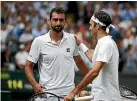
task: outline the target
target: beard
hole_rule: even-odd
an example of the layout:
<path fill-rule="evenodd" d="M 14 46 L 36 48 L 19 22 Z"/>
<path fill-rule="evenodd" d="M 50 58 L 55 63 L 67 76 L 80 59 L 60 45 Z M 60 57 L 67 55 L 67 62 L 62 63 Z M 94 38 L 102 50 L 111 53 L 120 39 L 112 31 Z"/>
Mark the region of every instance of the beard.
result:
<path fill-rule="evenodd" d="M 59 26 L 51 26 L 52 30 L 58 33 L 62 31 L 64 28 L 64 27 L 57 25 Z"/>

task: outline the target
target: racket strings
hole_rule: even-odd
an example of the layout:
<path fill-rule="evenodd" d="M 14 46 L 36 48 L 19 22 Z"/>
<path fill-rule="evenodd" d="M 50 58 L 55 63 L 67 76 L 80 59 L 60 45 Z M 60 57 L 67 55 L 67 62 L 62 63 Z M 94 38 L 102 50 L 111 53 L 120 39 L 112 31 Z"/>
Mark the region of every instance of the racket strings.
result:
<path fill-rule="evenodd" d="M 122 97 L 129 99 L 137 100 L 137 95 L 131 90 L 122 86 L 120 88 L 120 93 Z"/>
<path fill-rule="evenodd" d="M 58 96 L 54 95 L 56 94 L 48 93 L 47 92 L 45 93 L 34 94 L 34 95 L 30 97 L 28 101 L 60 101 Z"/>

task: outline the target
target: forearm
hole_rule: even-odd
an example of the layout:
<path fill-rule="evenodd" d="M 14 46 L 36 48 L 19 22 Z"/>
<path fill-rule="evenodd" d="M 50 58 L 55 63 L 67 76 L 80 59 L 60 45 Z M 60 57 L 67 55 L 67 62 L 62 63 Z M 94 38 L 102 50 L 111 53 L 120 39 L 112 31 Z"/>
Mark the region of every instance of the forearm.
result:
<path fill-rule="evenodd" d="M 86 74 L 88 75 L 85 75 L 85 76 L 81 82 L 71 91 L 71 94 L 76 95 L 77 94 L 82 90 L 96 78 L 98 74 L 99 73 L 93 70 L 89 70 L 91 71 Z"/>
<path fill-rule="evenodd" d="M 87 48 L 88 47 L 84 44 L 82 42 L 79 46 L 81 52 L 82 51 L 91 62 L 92 60 L 92 58 L 94 51 Z"/>
<path fill-rule="evenodd" d="M 94 51 L 93 50 L 89 50 L 89 48 L 85 53 L 86 57 L 91 61 L 92 61 L 92 59 Z"/>
<path fill-rule="evenodd" d="M 100 62 L 99 61 L 95 62 L 95 63 L 93 67 L 93 69 L 92 69 L 88 72 L 80 83 L 73 89 L 71 93 L 74 94 L 76 94 L 84 88 L 95 79 L 98 75 L 100 71 L 103 67 L 105 63 L 104 62 Z"/>
<path fill-rule="evenodd" d="M 92 58 L 94 51 L 89 49 L 88 49 L 86 45 L 82 43 L 82 39 L 81 41 L 80 38 L 79 39 L 77 35 L 74 35 L 75 38 L 78 46 L 79 46 L 81 52 L 82 50 L 83 54 L 84 52 L 85 54 L 90 61 L 92 60 Z"/>
<path fill-rule="evenodd" d="M 25 68 L 25 73 L 27 78 L 31 84 L 33 87 L 33 85 L 37 84 L 37 82 L 34 77 L 33 69 L 33 65 L 28 63 L 26 63 Z"/>
<path fill-rule="evenodd" d="M 82 74 L 86 75 L 90 70 L 90 69 L 87 65 L 82 59 L 77 65 L 78 69 L 79 67 L 80 72 L 82 72 Z M 83 69 L 83 67 L 84 67 L 84 68 Z"/>
<path fill-rule="evenodd" d="M 74 59 L 77 66 L 81 72 L 85 75 L 90 71 L 90 69 L 87 65 L 82 59 L 80 56 L 74 56 Z"/>

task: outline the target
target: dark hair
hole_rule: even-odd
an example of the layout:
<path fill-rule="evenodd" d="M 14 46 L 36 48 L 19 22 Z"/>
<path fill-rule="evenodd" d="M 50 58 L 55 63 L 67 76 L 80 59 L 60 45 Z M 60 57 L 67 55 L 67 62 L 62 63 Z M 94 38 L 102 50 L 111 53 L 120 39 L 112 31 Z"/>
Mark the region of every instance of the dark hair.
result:
<path fill-rule="evenodd" d="M 66 14 L 65 10 L 61 7 L 55 7 L 57 8 L 53 8 L 50 13 L 50 20 L 52 18 L 52 14 L 55 12 L 58 14 L 63 14 L 61 13 L 65 14 L 65 20 L 66 18 Z"/>
<path fill-rule="evenodd" d="M 107 13 L 103 11 L 98 11 L 100 12 L 96 12 L 94 16 L 96 18 L 101 22 L 105 24 L 107 26 L 102 26 L 102 29 L 105 30 L 106 30 L 106 29 L 112 22 L 111 17 L 110 17 L 108 13 L 107 15 Z"/>

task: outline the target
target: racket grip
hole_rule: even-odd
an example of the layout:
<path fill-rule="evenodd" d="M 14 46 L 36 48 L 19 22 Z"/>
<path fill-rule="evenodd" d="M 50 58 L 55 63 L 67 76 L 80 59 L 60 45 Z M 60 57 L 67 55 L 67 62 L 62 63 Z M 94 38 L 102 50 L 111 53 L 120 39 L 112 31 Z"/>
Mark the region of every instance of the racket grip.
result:
<path fill-rule="evenodd" d="M 75 98 L 75 101 L 80 101 L 85 100 L 89 100 L 93 99 L 93 96 L 91 94 L 90 96 L 86 96 Z"/>

